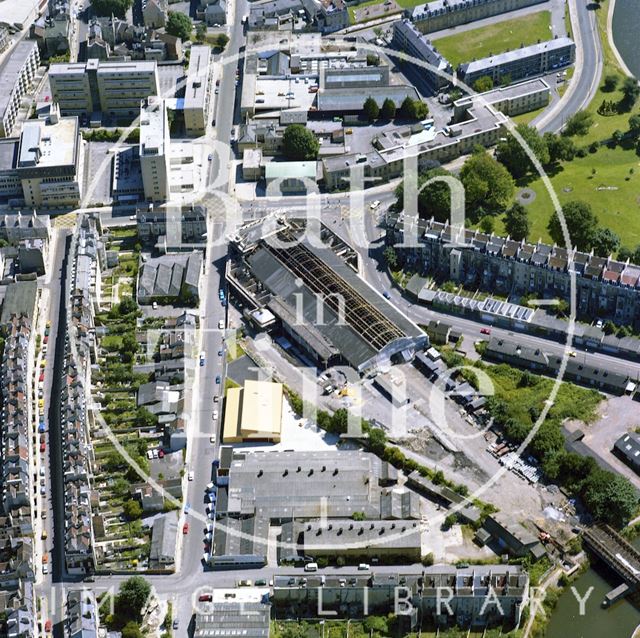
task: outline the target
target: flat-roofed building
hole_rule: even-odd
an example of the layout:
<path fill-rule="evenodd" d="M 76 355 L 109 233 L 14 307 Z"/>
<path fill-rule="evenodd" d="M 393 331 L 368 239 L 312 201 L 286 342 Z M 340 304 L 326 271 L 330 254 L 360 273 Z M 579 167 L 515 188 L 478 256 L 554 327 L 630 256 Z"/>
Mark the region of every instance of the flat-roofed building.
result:
<path fill-rule="evenodd" d="M 267 441 L 276 443 L 280 441 L 282 424 L 283 392 L 283 384 L 264 381 L 247 380 L 243 388 L 232 388 L 228 390 L 225 405 L 225 416 L 223 434 L 223 442 L 230 443 Z"/>
<path fill-rule="evenodd" d="M 462 64 L 458 67 L 457 74 L 467 85 L 472 86 L 477 79 L 487 76 L 491 78 L 495 84 L 515 82 L 522 79 L 547 73 L 566 67 L 575 61 L 575 44 L 569 37 L 560 37 L 551 40 L 488 57 Z"/>
<path fill-rule="evenodd" d="M 0 0 L 0 25 L 6 27 L 12 32 L 20 31 L 26 28 L 36 19 L 38 15 L 44 12 L 47 4 L 47 0 Z"/>
<path fill-rule="evenodd" d="M 270 614 L 271 606 L 268 601 L 267 590 L 255 588 L 243 589 L 217 589 L 213 590 L 211 602 L 206 602 L 199 605 L 195 615 L 195 623 L 194 638 L 269 638 L 270 632 Z"/>
<path fill-rule="evenodd" d="M 20 137 L 16 167 L 17 174 L 21 183 L 25 205 L 31 208 L 76 206 L 81 198 L 83 143 L 80 136 L 77 118 L 59 118 L 56 107 L 47 119 L 26 121 Z"/>
<path fill-rule="evenodd" d="M 140 163 L 145 199 L 154 202 L 163 202 L 170 199 L 170 132 L 165 102 L 161 97 L 152 96 L 143 101 L 140 107 L 140 130 L 139 153 Z"/>
<path fill-rule="evenodd" d="M 199 136 L 205 134 L 210 110 L 212 69 L 210 64 L 211 56 L 211 49 L 207 44 L 198 46 L 192 46 L 186 82 L 183 109 L 186 134 L 190 136 Z"/>
<path fill-rule="evenodd" d="M 23 40 L 16 45 L 14 49 L 10 52 L 0 68 L 0 137 L 7 137 L 12 134 L 20 106 L 21 100 L 32 85 L 40 60 L 37 44 L 30 40 Z M 0 3 L 1 4 L 10 4 L 10 2 Z"/>
<path fill-rule="evenodd" d="M 126 121 L 131 121 L 139 115 L 140 102 L 150 96 L 159 95 L 159 84 L 156 61 L 116 62 L 104 62 L 97 59 L 91 59 L 84 63 L 67 63 L 50 65 L 49 76 L 53 100 L 59 103 L 62 115 L 79 115 L 97 112 Z"/>

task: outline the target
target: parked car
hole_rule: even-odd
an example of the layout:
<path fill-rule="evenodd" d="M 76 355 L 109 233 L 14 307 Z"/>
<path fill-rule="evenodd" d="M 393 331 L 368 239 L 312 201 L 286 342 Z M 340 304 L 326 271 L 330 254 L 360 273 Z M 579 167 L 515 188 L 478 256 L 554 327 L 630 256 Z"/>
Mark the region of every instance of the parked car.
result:
<path fill-rule="evenodd" d="M 194 479 L 194 471 L 189 471 L 188 474 L 188 481 L 193 481 Z"/>
<path fill-rule="evenodd" d="M 188 534 L 189 530 L 189 523 L 187 522 L 185 522 L 183 526 L 183 534 Z"/>
<path fill-rule="evenodd" d="M 482 328 L 480 331 L 481 334 L 489 335 L 491 334 L 491 330 L 488 328 Z"/>
<path fill-rule="evenodd" d="M 219 375 L 217 375 L 215 379 L 215 383 L 219 385 L 221 382 L 221 376 Z"/>
<path fill-rule="evenodd" d="M 198 599 L 201 602 L 211 602 L 212 600 L 212 594 L 201 594 Z"/>

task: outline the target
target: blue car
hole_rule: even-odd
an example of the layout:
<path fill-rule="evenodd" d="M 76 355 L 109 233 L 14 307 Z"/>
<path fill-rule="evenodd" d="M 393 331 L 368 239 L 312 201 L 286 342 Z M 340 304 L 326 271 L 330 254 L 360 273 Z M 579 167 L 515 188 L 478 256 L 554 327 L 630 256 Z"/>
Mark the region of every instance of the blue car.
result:
<path fill-rule="evenodd" d="M 43 433 L 46 431 L 45 426 L 46 425 L 42 422 L 41 422 L 38 427 L 38 431 L 39 433 Z"/>
<path fill-rule="evenodd" d="M 215 380 L 216 384 L 220 385 L 219 384 L 221 383 L 221 379 L 220 375 L 217 375 Z"/>

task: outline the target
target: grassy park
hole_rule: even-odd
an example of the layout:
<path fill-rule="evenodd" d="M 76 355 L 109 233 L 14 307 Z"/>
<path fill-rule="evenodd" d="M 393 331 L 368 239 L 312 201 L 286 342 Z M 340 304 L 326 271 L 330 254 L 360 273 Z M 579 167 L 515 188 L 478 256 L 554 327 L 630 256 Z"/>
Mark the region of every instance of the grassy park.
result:
<path fill-rule="evenodd" d="M 562 164 L 559 172 L 549 178 L 561 204 L 576 199 L 590 203 L 601 225 L 610 228 L 621 237 L 623 246 L 633 247 L 640 243 L 640 159 L 633 149 L 601 147 L 598 151 Z M 541 177 L 525 185 L 535 191 L 536 197 L 527 207 L 531 223 L 530 241 L 541 239 L 547 242 L 551 241 L 546 227 L 554 209 L 549 195 Z M 496 218 L 496 233 L 505 234 L 500 218 Z"/>
<path fill-rule="evenodd" d="M 403 10 L 412 8 L 425 3 L 425 0 L 388 0 L 388 4 L 383 0 L 368 0 L 359 4 L 347 7 L 351 24 L 361 23 L 399 13 Z M 371 11 L 369 15 L 364 15 L 362 10 L 368 7 L 376 7 L 376 9 Z"/>
<path fill-rule="evenodd" d="M 551 40 L 551 13 L 547 11 L 541 11 L 526 16 L 509 20 L 500 21 L 482 28 L 464 31 L 459 33 L 434 40 L 436 47 L 455 68 L 461 63 L 518 48 L 522 45 L 530 45 L 535 43 L 539 40 Z"/>

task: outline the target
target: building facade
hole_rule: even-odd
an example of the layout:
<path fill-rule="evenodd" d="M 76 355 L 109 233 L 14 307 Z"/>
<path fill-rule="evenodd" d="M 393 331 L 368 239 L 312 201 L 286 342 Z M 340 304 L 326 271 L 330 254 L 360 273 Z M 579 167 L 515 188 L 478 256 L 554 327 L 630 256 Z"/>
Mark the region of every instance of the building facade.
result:
<path fill-rule="evenodd" d="M 163 99 L 158 97 L 149 97 L 140 105 L 140 132 L 139 153 L 140 163 L 145 199 L 152 202 L 164 202 L 170 199 L 171 192 L 170 183 L 170 138 L 169 125 L 166 107 Z"/>
<path fill-rule="evenodd" d="M 456 281 L 471 289 L 480 288 L 506 294 L 534 294 L 540 298 L 570 300 L 572 271 L 576 272 L 576 303 L 578 316 L 611 318 L 615 323 L 640 327 L 640 266 L 594 255 L 541 243 L 532 244 L 469 230 L 464 231 L 459 248 L 452 241 L 452 231 L 450 225 L 432 220 L 420 220 L 416 223 L 400 214 L 387 217 L 386 244 L 395 246 L 400 258 L 408 269 L 434 276 L 439 279 Z M 418 239 L 413 246 L 403 246 L 403 238 L 409 232 Z"/>
<path fill-rule="evenodd" d="M 496 85 L 501 83 L 506 84 L 531 77 L 545 74 L 575 63 L 575 44 L 569 37 L 561 37 L 482 59 L 469 62 L 460 65 L 457 72 L 459 78 L 471 87 L 481 77 L 490 77 Z"/>
<path fill-rule="evenodd" d="M 31 87 L 39 65 L 40 58 L 37 44 L 33 41 L 23 40 L 17 44 L 5 62 L 0 77 L 0 137 L 7 137 L 12 134 L 22 98 Z"/>
<path fill-rule="evenodd" d="M 505 13 L 544 2 L 544 0 L 435 0 L 418 6 L 405 12 L 405 17 L 410 18 L 423 33 L 429 33 Z"/>
<path fill-rule="evenodd" d="M 186 134 L 190 136 L 200 136 L 205 134 L 211 108 L 211 97 L 212 93 L 211 86 L 212 79 L 211 56 L 211 49 L 208 45 L 192 46 L 185 88 L 183 110 Z"/>
<path fill-rule="evenodd" d="M 50 67 L 49 76 L 53 101 L 58 102 L 62 115 L 82 115 L 100 112 L 104 115 L 130 122 L 138 116 L 141 101 L 150 96 L 159 95 L 159 84 L 156 61 L 118 62 L 103 62 L 97 59 L 91 59 L 84 63 L 54 64 Z"/>

